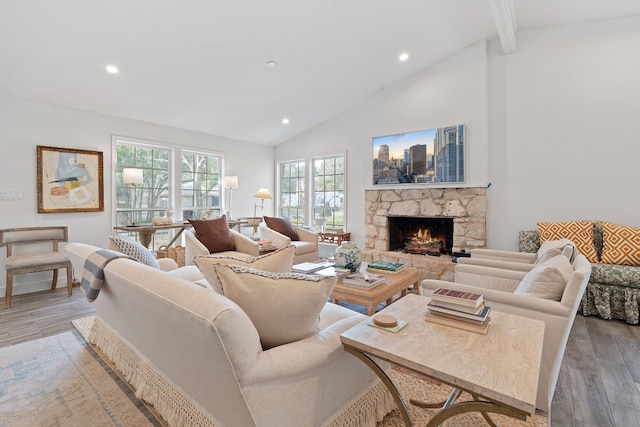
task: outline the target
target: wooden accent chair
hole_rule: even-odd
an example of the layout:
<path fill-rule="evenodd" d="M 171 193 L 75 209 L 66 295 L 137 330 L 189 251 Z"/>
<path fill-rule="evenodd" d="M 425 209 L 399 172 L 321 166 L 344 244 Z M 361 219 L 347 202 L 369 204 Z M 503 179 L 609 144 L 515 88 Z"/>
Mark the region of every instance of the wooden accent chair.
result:
<path fill-rule="evenodd" d="M 5 265 L 6 273 L 6 308 L 11 308 L 14 275 L 53 270 L 53 276 L 51 289 L 55 290 L 58 276 L 58 269 L 66 268 L 67 274 L 67 284 L 68 296 L 72 296 L 73 277 L 72 264 L 67 255 L 58 251 L 58 242 L 68 242 L 68 228 L 64 226 L 52 226 L 48 227 L 35 227 L 4 229 L 0 230 L 0 247 L 7 246 L 7 257 Z M 13 254 L 13 245 L 45 245 L 50 243 L 52 250 Z"/>

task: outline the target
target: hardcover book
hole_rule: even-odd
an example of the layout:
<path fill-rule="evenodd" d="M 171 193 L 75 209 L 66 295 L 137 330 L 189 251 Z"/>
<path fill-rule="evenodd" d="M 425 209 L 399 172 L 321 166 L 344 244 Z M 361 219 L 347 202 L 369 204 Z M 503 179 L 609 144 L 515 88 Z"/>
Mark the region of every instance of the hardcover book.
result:
<path fill-rule="evenodd" d="M 369 263 L 367 267 L 373 269 L 386 271 L 395 272 L 399 271 L 404 268 L 404 264 L 395 262 L 383 261 L 374 261 Z"/>
<path fill-rule="evenodd" d="M 440 301 L 434 300 L 432 298 L 432 303 L 436 306 L 455 310 L 471 314 L 477 314 L 481 312 L 485 305 L 484 301 L 477 307 L 473 307 L 459 304 Z"/>
<path fill-rule="evenodd" d="M 371 289 L 385 282 L 384 276 L 376 274 L 370 274 L 359 272 L 344 277 L 343 282 L 346 285 L 358 287 L 364 289 Z"/>
<path fill-rule="evenodd" d="M 325 262 L 319 263 L 306 262 L 298 264 L 292 266 L 292 271 L 298 273 L 305 273 L 307 274 L 322 270 L 333 265 L 332 263 L 327 263 Z"/>
<path fill-rule="evenodd" d="M 448 302 L 473 307 L 478 307 L 483 301 L 483 297 L 481 294 L 459 291 L 446 288 L 439 288 L 432 291 L 430 295 L 432 300 Z"/>
<path fill-rule="evenodd" d="M 483 324 L 479 325 L 469 323 L 454 319 L 450 319 L 445 317 L 435 315 L 428 310 L 425 314 L 425 320 L 430 322 L 435 323 L 442 325 L 454 327 L 463 330 L 481 334 L 486 334 L 488 330 L 491 323 L 489 317 Z"/>
<path fill-rule="evenodd" d="M 428 309 L 432 311 L 436 311 L 464 318 L 477 320 L 484 321 L 488 316 L 491 310 L 490 306 L 484 306 L 481 311 L 477 314 L 473 314 L 453 309 L 446 308 L 435 305 L 433 302 L 428 302 Z"/>

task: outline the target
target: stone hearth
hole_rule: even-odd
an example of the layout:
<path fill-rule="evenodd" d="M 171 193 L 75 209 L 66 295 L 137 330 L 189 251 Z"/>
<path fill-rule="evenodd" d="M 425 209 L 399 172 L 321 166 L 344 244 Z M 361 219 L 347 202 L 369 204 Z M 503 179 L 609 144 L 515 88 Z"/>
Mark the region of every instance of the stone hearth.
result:
<path fill-rule="evenodd" d="M 408 266 L 416 267 L 422 270 L 421 279 L 429 278 L 453 281 L 454 277 L 454 264 L 451 256 L 444 255 L 437 257 L 426 255 L 417 255 L 388 250 L 388 216 L 396 217 L 400 216 L 432 218 L 443 217 L 452 218 L 454 223 L 453 251 L 469 250 L 486 246 L 486 188 L 480 187 L 469 188 L 410 189 L 398 190 L 390 189 L 365 191 L 365 238 L 364 261 L 378 259 L 401 262 Z"/>

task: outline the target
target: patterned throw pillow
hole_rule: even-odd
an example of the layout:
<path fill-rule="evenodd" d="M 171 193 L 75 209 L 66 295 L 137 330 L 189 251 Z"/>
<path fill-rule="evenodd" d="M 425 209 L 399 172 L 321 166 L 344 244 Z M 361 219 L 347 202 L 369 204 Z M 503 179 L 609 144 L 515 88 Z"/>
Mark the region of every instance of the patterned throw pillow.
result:
<path fill-rule="evenodd" d="M 224 294 L 224 290 L 213 265 L 220 264 L 230 264 L 251 267 L 258 270 L 273 272 L 291 272 L 296 247 L 290 244 L 289 246 L 261 256 L 255 257 L 246 257 L 218 256 L 214 254 L 202 256 L 196 256 L 193 260 L 212 288 L 220 294 Z"/>
<path fill-rule="evenodd" d="M 317 333 L 320 313 L 326 304 L 336 282 L 336 277 L 332 277 L 294 273 L 271 273 L 242 266 L 218 264 L 213 266 L 225 290 L 225 295 L 241 307 L 249 317 L 257 329 L 262 346 L 266 349 L 300 340 Z"/>
<path fill-rule="evenodd" d="M 139 262 L 154 268 L 158 269 L 160 268 L 157 260 L 151 251 L 139 243 L 135 241 L 117 236 L 109 236 L 109 240 L 116 247 L 118 251 L 127 255 Z"/>
<path fill-rule="evenodd" d="M 640 265 L 640 228 L 636 228 L 627 226 L 613 224 L 605 222 L 601 222 L 603 234 L 603 240 L 602 263 L 622 265 Z"/>
<path fill-rule="evenodd" d="M 585 256 L 591 263 L 598 263 L 598 258 L 594 243 L 594 223 L 591 221 L 575 221 L 573 222 L 538 222 L 538 230 L 540 238 L 540 242 L 543 243 L 548 240 L 559 240 L 564 238 L 572 241 L 576 246 L 579 252 Z"/>

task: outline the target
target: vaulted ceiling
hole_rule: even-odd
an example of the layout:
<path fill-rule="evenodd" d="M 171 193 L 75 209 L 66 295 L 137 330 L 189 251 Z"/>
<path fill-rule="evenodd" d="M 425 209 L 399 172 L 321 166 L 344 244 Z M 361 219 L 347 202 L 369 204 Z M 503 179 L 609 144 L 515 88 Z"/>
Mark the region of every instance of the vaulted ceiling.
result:
<path fill-rule="evenodd" d="M 117 0 L 103 1 L 81 0 L 0 0 L 0 94 L 192 130 L 260 144 L 278 144 L 348 109 L 370 95 L 481 40 L 500 39 L 505 55 L 517 50 L 517 30 L 640 14 L 639 0 L 193 0 Z M 119 67 L 117 75 L 105 72 L 107 64 Z M 402 52 L 410 56 L 403 62 L 397 59 Z"/>

